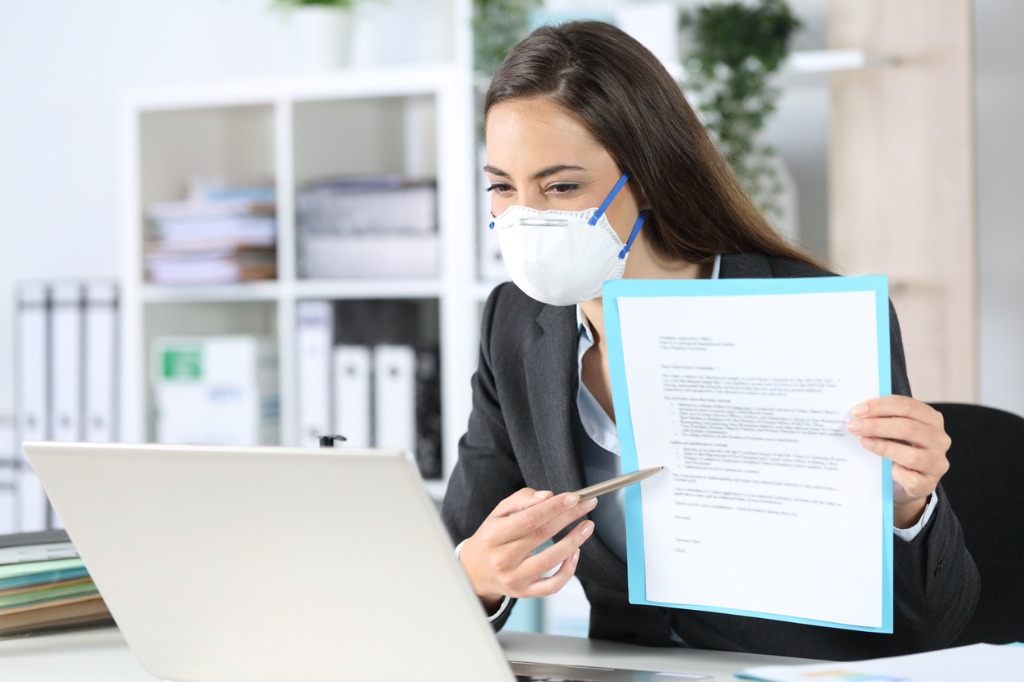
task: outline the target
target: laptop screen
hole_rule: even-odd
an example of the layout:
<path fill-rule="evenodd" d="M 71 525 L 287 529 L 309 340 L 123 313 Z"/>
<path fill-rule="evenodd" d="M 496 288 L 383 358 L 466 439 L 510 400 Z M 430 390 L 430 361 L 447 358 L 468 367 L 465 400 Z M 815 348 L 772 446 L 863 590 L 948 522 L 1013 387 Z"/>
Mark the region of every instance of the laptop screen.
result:
<path fill-rule="evenodd" d="M 52 443 L 26 443 L 24 448 L 131 649 L 149 672 L 164 680 L 400 679 L 434 680 L 513 679 L 500 648 L 454 556 L 452 546 L 410 457 L 394 450 L 260 448 Z"/>

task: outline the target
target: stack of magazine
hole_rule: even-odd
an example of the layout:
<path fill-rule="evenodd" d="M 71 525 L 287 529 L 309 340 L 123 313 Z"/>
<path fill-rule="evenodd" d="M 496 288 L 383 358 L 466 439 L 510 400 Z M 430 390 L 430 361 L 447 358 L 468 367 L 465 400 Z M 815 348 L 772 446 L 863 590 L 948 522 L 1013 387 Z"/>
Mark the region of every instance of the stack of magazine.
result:
<path fill-rule="evenodd" d="M 64 531 L 45 531 L 41 532 L 0 536 L 0 636 L 10 636 L 52 630 L 112 623 L 111 615 L 77 552 Z"/>
<path fill-rule="evenodd" d="M 230 184 L 220 181 L 204 181 L 200 179 L 193 181 L 187 200 L 159 202 L 150 205 L 147 211 L 151 240 L 146 246 L 145 264 L 148 280 L 156 284 L 170 285 L 193 284 L 218 284 L 277 278 L 276 247 L 277 235 L 275 190 L 272 184 Z"/>

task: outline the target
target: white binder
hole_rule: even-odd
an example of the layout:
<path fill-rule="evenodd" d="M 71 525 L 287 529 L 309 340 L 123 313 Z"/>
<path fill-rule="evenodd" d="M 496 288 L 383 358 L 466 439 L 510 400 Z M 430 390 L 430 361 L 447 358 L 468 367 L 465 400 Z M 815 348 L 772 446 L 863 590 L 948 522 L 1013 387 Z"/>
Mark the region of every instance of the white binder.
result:
<path fill-rule="evenodd" d="M 411 346 L 380 344 L 374 348 L 374 438 L 376 447 L 402 449 L 414 454 L 416 439 L 416 360 L 415 351 Z"/>
<path fill-rule="evenodd" d="M 83 438 L 88 441 L 111 442 L 118 440 L 116 387 L 118 374 L 118 304 L 117 285 L 112 282 L 93 282 L 85 285 L 84 353 L 84 419 Z"/>
<path fill-rule="evenodd" d="M 300 445 L 316 447 L 319 443 L 316 437 L 331 433 L 331 407 L 330 392 L 332 380 L 331 359 L 333 345 L 333 305 L 327 301 L 299 301 L 296 306 L 297 328 L 296 338 L 297 354 L 298 437 Z"/>
<path fill-rule="evenodd" d="M 18 324 L 16 356 L 17 375 L 17 443 L 27 440 L 45 440 L 50 438 L 49 409 L 50 382 L 49 373 L 49 288 L 43 283 L 25 283 L 18 288 Z M 27 532 L 48 529 L 49 505 L 44 491 L 19 446 L 17 455 L 14 479 L 17 503 L 14 522 L 17 532 Z"/>
<path fill-rule="evenodd" d="M 16 450 L 14 433 L 15 429 L 15 419 L 6 417 L 0 417 L 0 535 L 16 533 L 18 529 L 15 524 L 17 515 L 16 478 L 15 478 L 17 462 Z"/>
<path fill-rule="evenodd" d="M 347 439 L 344 445 L 356 447 L 372 447 L 372 404 L 371 399 L 372 365 L 372 355 L 370 347 L 358 345 L 337 345 L 333 352 L 333 411 L 334 415 L 333 432 L 344 435 Z"/>
<path fill-rule="evenodd" d="M 51 286 L 51 341 L 50 345 L 52 398 L 51 403 L 52 439 L 62 441 L 77 441 L 82 439 L 83 367 L 83 293 L 81 284 L 77 282 L 60 282 Z"/>

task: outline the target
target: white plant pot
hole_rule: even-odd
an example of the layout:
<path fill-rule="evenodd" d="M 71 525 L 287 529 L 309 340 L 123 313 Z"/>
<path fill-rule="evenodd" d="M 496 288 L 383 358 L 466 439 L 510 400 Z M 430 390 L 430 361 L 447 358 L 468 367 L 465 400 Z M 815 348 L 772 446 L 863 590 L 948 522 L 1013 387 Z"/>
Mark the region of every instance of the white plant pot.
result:
<path fill-rule="evenodd" d="M 356 9 L 355 26 L 353 33 L 352 66 L 356 68 L 370 68 L 386 66 L 444 62 L 454 59 L 454 38 L 449 0 L 387 0 L 382 2 L 360 3 Z"/>
<path fill-rule="evenodd" d="M 295 19 L 298 25 L 299 38 L 301 43 L 301 64 L 304 69 L 310 71 L 323 71 L 340 69 L 348 67 L 351 61 L 352 29 L 353 22 L 352 11 L 326 7 L 303 7 L 296 11 Z"/>

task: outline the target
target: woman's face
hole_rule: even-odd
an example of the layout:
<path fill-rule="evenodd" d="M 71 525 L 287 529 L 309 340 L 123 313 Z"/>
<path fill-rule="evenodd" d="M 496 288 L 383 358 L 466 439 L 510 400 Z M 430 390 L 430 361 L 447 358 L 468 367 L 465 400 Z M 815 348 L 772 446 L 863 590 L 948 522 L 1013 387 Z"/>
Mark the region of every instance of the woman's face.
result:
<path fill-rule="evenodd" d="M 488 115 L 486 140 L 487 162 L 484 169 L 491 184 L 491 213 L 496 217 L 511 206 L 521 205 L 540 210 L 557 210 L 578 211 L 598 207 L 622 175 L 611 156 L 567 110 L 543 98 L 507 100 L 492 107 Z M 637 201 L 637 195 L 628 181 L 607 210 L 606 217 L 624 243 L 641 209 Z"/>

